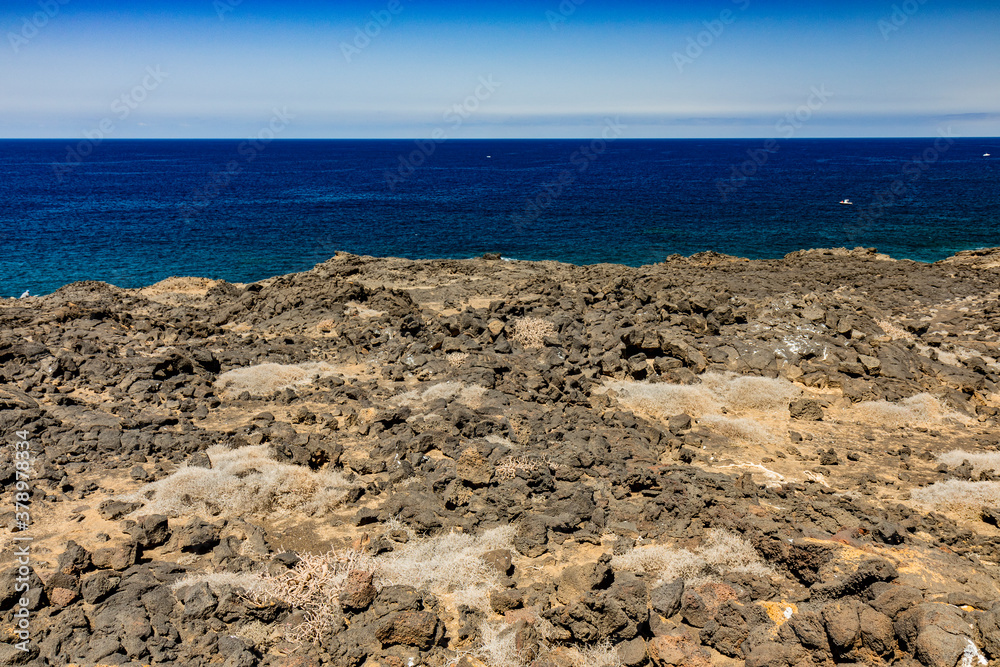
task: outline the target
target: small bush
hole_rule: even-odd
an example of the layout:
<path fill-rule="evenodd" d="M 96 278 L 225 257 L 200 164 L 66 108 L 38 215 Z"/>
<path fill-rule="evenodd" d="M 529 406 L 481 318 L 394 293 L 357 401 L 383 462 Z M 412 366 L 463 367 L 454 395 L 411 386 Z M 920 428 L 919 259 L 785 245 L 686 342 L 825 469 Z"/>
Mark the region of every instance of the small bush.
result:
<path fill-rule="evenodd" d="M 774 433 L 759 423 L 750 419 L 729 417 L 714 415 L 708 415 L 700 418 L 698 422 L 709 427 L 715 432 L 737 441 L 763 445 L 777 442 L 778 438 Z"/>
<path fill-rule="evenodd" d="M 886 320 L 875 320 L 875 322 L 888 336 L 894 340 L 912 340 L 914 336 L 897 325 Z"/>
<path fill-rule="evenodd" d="M 949 480 L 942 482 L 936 482 L 926 487 L 916 489 L 911 492 L 911 499 L 915 502 L 928 508 L 954 511 L 970 519 L 978 517 L 979 510 L 984 506 L 995 507 L 1000 507 L 1000 482 L 973 482 L 957 480 Z"/>
<path fill-rule="evenodd" d="M 664 420 L 672 416 L 683 413 L 696 417 L 704 415 L 721 413 L 723 406 L 718 396 L 707 387 L 700 384 L 692 385 L 654 384 L 635 382 L 608 382 L 608 388 L 616 390 L 618 402 L 630 409 Z"/>
<path fill-rule="evenodd" d="M 627 407 L 661 419 L 683 413 L 696 417 L 721 414 L 725 412 L 737 414 L 748 411 L 772 412 L 787 417 L 787 408 L 790 400 L 801 395 L 801 390 L 786 380 L 749 376 L 739 376 L 729 373 L 708 372 L 700 376 L 700 384 L 684 385 L 622 381 L 608 382 L 605 386 L 618 392 L 618 401 Z"/>
<path fill-rule="evenodd" d="M 515 630 L 514 626 L 501 620 L 485 621 L 480 627 L 481 641 L 476 653 L 488 667 L 524 667 L 530 663 L 530 657 L 517 653 Z M 624 667 L 617 650 L 608 639 L 592 646 L 578 645 L 560 649 L 558 664 L 568 667 Z M 547 622 L 539 620 L 535 624 L 536 628 Z"/>
<path fill-rule="evenodd" d="M 937 461 L 951 467 L 960 466 L 964 460 L 968 460 L 973 467 L 973 475 L 977 476 L 982 472 L 988 471 L 995 473 L 1000 473 L 1000 452 L 979 452 L 975 453 L 965 452 L 958 450 L 954 450 L 937 456 Z"/>
<path fill-rule="evenodd" d="M 239 575 L 242 587 L 246 589 L 245 597 L 253 604 L 261 605 L 276 601 L 306 612 L 306 621 L 289 631 L 288 640 L 298 642 L 318 642 L 329 631 L 339 612 L 339 595 L 349 574 L 354 570 L 373 573 L 376 586 L 403 584 L 430 591 L 440 598 L 448 597 L 456 606 L 463 605 L 490 613 L 489 592 L 500 587 L 500 574 L 486 565 L 481 555 L 497 549 L 513 549 L 514 527 L 502 526 L 476 536 L 452 533 L 425 539 L 414 538 L 391 553 L 375 556 L 354 551 L 332 552 L 318 555 L 299 554 L 301 561 L 289 571 L 276 575 L 260 572 L 250 575 Z M 198 579 L 190 578 L 187 583 L 197 583 Z"/>
<path fill-rule="evenodd" d="M 523 667 L 528 664 L 524 656 L 519 655 L 516 646 L 516 638 L 513 626 L 495 620 L 483 622 L 480 627 L 481 641 L 476 652 L 488 667 Z"/>
<path fill-rule="evenodd" d="M 767 412 L 784 412 L 792 399 L 799 397 L 803 392 L 785 379 L 753 376 L 731 376 L 727 374 L 707 373 L 702 376 L 703 382 L 720 397 L 721 401 L 730 412 L 741 412 L 749 410 L 755 410 Z"/>
<path fill-rule="evenodd" d="M 606 640 L 593 646 L 580 646 L 569 648 L 569 657 L 573 662 L 573 667 L 623 667 L 623 663 L 620 658 L 616 649 L 610 642 Z"/>
<path fill-rule="evenodd" d="M 498 480 L 511 480 L 515 478 L 517 470 L 524 470 L 528 472 L 532 472 L 538 469 L 538 462 L 525 456 L 507 456 L 497 462 L 495 469 L 495 475 Z"/>
<path fill-rule="evenodd" d="M 247 447 L 232 450 L 216 445 L 206 450 L 213 467 L 209 468 L 184 466 L 165 478 L 145 485 L 136 491 L 122 496 L 122 500 L 142 503 L 142 507 L 132 514 L 161 514 L 174 517 L 190 514 L 231 518 L 297 510 L 315 514 L 339 505 L 345 497 L 350 485 L 340 473 L 330 470 L 312 471 L 305 467 L 276 462 L 271 456 L 266 445 Z"/>
<path fill-rule="evenodd" d="M 512 549 L 515 530 L 512 526 L 502 526 L 475 536 L 459 533 L 449 533 L 430 538 L 413 540 L 378 559 L 378 572 L 383 581 L 393 584 L 404 584 L 427 589 L 439 596 L 450 596 L 458 603 L 485 611 L 489 611 L 489 592 L 500 585 L 499 574 L 485 564 L 481 556 L 490 551 L 500 549 Z"/>
<path fill-rule="evenodd" d="M 319 378 L 335 374 L 338 369 L 328 364 L 317 361 L 295 365 L 269 363 L 231 370 L 220 375 L 215 382 L 216 388 L 220 390 L 224 396 L 235 397 L 246 391 L 252 396 L 263 397 L 284 389 L 310 384 Z"/>
<path fill-rule="evenodd" d="M 712 529 L 704 543 L 694 552 L 684 549 L 676 549 L 662 545 L 638 546 L 624 554 L 612 557 L 612 565 L 614 569 L 654 575 L 658 579 L 656 585 L 678 579 L 697 581 L 714 580 L 730 572 L 745 572 L 764 577 L 773 575 L 773 570 L 767 565 L 749 542 L 740 536 L 723 530 Z"/>
<path fill-rule="evenodd" d="M 921 393 L 896 403 L 883 400 L 858 403 L 840 413 L 840 418 L 850 422 L 888 428 L 894 428 L 919 424 L 937 424 L 948 418 L 956 418 L 957 415 L 942 405 L 939 400 L 927 393 Z"/>
<path fill-rule="evenodd" d="M 542 319 L 533 317 L 523 317 L 513 321 L 510 339 L 528 349 L 543 347 L 545 337 L 555 337 L 558 332 L 552 323 Z"/>
<path fill-rule="evenodd" d="M 277 575 L 263 574 L 259 575 L 256 583 L 246 593 L 247 600 L 260 606 L 275 601 L 280 601 L 296 609 L 305 611 L 305 620 L 287 632 L 288 641 L 317 643 L 328 634 L 338 618 L 339 604 L 339 595 L 350 572 L 358 570 L 372 573 L 375 569 L 374 559 L 367 555 L 352 551 L 339 553 L 332 551 L 322 555 L 300 554 L 300 561 L 289 571 Z"/>
<path fill-rule="evenodd" d="M 455 400 L 472 409 L 478 409 L 488 389 L 477 384 L 466 384 L 455 381 L 438 383 L 424 389 L 415 389 L 401 394 L 393 398 L 391 402 L 397 405 L 404 405 L 410 407 L 415 407 L 438 399 Z"/>

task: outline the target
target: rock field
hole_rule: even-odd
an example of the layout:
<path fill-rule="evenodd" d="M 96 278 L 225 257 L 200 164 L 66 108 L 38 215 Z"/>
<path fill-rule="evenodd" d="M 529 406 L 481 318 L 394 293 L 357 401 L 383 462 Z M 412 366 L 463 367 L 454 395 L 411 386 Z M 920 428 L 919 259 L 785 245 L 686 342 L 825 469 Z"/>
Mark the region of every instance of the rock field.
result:
<path fill-rule="evenodd" d="M 655 667 L 863 665 L 966 667 L 1000 663 L 1000 250 L 969 251 L 933 265 L 898 260 L 862 248 L 797 252 L 779 260 L 753 261 L 708 252 L 639 268 L 480 259 L 419 261 L 338 255 L 310 270 L 246 285 L 196 278 L 172 278 L 136 291 L 91 281 L 69 285 L 48 296 L 0 300 L 1 550 L 0 557 L 0 665 L 155 665 L 247 667 Z"/>

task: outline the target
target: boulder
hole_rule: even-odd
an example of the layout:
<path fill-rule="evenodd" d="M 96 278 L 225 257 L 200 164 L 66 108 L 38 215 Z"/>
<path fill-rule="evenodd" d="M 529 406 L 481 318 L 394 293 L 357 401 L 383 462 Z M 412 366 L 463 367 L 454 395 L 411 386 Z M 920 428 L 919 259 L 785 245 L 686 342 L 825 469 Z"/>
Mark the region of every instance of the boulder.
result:
<path fill-rule="evenodd" d="M 810 399 L 798 399 L 793 401 L 789 405 L 789 411 L 792 419 L 807 421 L 819 421 L 823 419 L 823 412 L 822 408 L 818 402 Z"/>
<path fill-rule="evenodd" d="M 405 611 L 392 614 L 382 620 L 375 633 L 376 638 L 384 645 L 403 645 L 416 647 L 428 651 L 443 635 L 442 623 L 434 613 L 427 611 Z"/>

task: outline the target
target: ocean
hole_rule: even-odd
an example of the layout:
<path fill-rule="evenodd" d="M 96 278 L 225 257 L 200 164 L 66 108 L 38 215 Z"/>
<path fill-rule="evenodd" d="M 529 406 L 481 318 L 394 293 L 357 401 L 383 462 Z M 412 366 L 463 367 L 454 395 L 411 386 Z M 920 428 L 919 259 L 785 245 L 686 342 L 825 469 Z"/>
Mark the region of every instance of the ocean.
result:
<path fill-rule="evenodd" d="M 448 140 L 272 140 L 0 140 L 0 297 L 48 293 L 74 280 L 103 280 L 126 288 L 147 285 L 170 276 L 202 276 L 242 283 L 309 268 L 340 250 L 358 254 L 420 258 L 466 258 L 494 252 L 511 259 L 640 265 L 707 250 L 753 258 L 775 258 L 795 250 L 820 247 L 874 247 L 897 258 L 933 262 L 961 250 L 1000 245 L 1000 139 L 942 138 L 840 140 Z"/>

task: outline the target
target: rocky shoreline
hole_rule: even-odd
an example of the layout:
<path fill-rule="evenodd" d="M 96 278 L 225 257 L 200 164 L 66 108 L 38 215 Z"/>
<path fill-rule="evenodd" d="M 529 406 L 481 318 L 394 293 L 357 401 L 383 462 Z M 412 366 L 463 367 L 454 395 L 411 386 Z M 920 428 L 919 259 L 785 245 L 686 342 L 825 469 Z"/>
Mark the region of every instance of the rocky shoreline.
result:
<path fill-rule="evenodd" d="M 48 296 L 0 301 L 0 419 L 6 445 L 0 452 L 4 546 L 0 562 L 0 664 L 442 667 L 514 667 L 902 665 L 952 667 L 1000 663 L 1000 250 L 970 251 L 931 265 L 891 259 L 870 249 L 798 251 L 780 260 L 752 261 L 708 252 L 639 268 L 499 260 L 419 261 L 340 254 L 308 271 L 246 285 L 178 277 L 135 291 L 95 282 L 74 283 Z"/>

